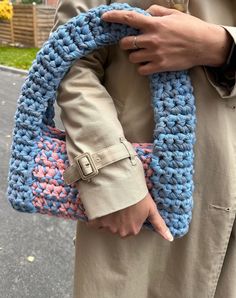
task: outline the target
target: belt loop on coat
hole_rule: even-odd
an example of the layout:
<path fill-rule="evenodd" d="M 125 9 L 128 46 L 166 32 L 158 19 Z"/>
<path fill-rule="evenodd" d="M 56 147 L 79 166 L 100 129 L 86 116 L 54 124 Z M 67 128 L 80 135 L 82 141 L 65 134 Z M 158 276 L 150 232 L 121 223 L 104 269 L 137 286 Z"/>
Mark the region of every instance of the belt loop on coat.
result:
<path fill-rule="evenodd" d="M 115 144 L 105 148 L 93 153 L 85 152 L 75 157 L 72 165 L 71 165 L 64 171 L 63 176 L 65 183 L 69 185 L 81 179 L 85 181 L 90 182 L 92 178 L 99 174 L 99 169 L 126 158 L 130 159 L 132 165 L 136 165 L 135 157 L 137 153 L 131 144 L 124 137 L 119 138 L 120 143 Z"/>
<path fill-rule="evenodd" d="M 131 163 L 133 166 L 137 164 L 135 157 L 135 155 L 138 155 L 133 153 L 135 153 L 133 146 L 128 142 L 127 141 L 124 137 L 120 137 L 120 141 L 125 147 L 129 154 L 130 159 Z"/>

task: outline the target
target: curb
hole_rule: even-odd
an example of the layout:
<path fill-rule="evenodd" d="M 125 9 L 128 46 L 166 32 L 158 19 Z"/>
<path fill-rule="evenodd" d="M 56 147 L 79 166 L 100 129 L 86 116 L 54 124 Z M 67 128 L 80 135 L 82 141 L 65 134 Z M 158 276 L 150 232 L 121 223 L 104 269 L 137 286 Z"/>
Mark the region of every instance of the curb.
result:
<path fill-rule="evenodd" d="M 3 71 L 13 73 L 15 74 L 26 75 L 28 74 L 28 71 L 26 70 L 18 69 L 13 67 L 3 66 L 5 65 L 0 65 L 0 70 Z"/>

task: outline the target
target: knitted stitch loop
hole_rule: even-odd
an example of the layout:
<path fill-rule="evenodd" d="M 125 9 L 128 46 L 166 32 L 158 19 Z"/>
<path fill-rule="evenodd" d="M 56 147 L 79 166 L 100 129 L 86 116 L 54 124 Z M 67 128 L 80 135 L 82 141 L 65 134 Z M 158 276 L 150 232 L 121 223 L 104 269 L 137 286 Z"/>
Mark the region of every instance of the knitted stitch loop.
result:
<path fill-rule="evenodd" d="M 123 37 L 129 35 L 137 35 L 138 31 L 127 26 L 107 23 L 101 20 L 101 15 L 106 11 L 116 9 L 133 10 L 143 14 L 148 14 L 141 9 L 131 7 L 126 4 L 113 4 L 109 6 L 101 6 L 75 17 L 57 29 L 39 51 L 26 80 L 23 85 L 16 112 L 8 180 L 8 198 L 14 208 L 24 212 L 35 212 L 75 219 L 87 220 L 86 214 L 80 199 L 79 192 L 75 185 L 69 186 L 65 184 L 62 176 L 65 169 L 69 164 L 66 152 L 65 133 L 55 128 L 53 107 L 58 87 L 64 76 L 74 61 L 87 55 L 94 50 L 107 45 L 115 44 Z M 143 164 L 148 188 L 161 214 L 174 237 L 183 236 L 188 230 L 191 219 L 193 203 L 192 197 L 193 189 L 193 147 L 195 139 L 194 131 L 195 127 L 195 110 L 193 92 L 190 80 L 186 71 L 153 74 L 150 78 L 150 83 L 154 113 L 155 127 L 153 136 L 154 144 L 133 144 Z M 153 228 L 147 220 L 144 227 Z"/>

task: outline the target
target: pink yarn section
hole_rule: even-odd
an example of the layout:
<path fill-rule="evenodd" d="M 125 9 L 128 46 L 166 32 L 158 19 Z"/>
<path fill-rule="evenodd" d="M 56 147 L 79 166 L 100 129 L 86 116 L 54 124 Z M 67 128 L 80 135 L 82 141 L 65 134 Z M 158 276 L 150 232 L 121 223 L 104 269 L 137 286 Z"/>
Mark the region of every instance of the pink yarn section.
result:
<path fill-rule="evenodd" d="M 40 150 L 35 159 L 35 167 L 32 172 L 33 180 L 32 188 L 34 199 L 33 204 L 39 213 L 57 216 L 77 220 L 75 219 L 87 220 L 86 213 L 80 198 L 78 185 L 66 185 L 63 178 L 63 174 L 65 170 L 69 165 L 66 149 L 65 134 L 64 132 L 56 128 L 48 127 L 48 131 L 44 132 L 45 133 L 40 139 L 37 145 Z M 142 162 L 145 173 L 146 182 L 149 190 L 151 190 L 153 186 L 150 177 L 152 176 L 153 172 L 150 167 L 151 158 L 150 155 L 152 151 L 152 144 L 148 143 L 134 143 L 133 145 L 136 150 L 143 152 L 143 156 L 139 156 Z"/>
<path fill-rule="evenodd" d="M 133 147 L 137 150 L 137 149 L 141 149 L 143 151 L 143 155 L 140 155 L 139 153 L 139 158 L 141 159 L 145 173 L 145 177 L 147 186 L 150 191 L 153 187 L 153 184 L 150 179 L 150 178 L 153 174 L 154 171 L 151 169 L 150 164 L 152 159 L 150 155 L 151 155 L 152 151 L 152 144 L 150 143 L 132 143 Z"/>

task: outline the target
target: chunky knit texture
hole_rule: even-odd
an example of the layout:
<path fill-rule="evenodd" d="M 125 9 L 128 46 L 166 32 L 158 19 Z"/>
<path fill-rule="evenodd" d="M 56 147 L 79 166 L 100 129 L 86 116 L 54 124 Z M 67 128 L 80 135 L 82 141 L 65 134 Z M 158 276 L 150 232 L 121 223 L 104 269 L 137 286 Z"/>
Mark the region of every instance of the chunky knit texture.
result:
<path fill-rule="evenodd" d="M 126 4 L 113 4 L 109 6 L 101 6 L 79 15 L 57 29 L 39 51 L 21 91 L 16 113 L 8 181 L 8 198 L 15 209 L 25 212 L 37 212 L 74 219 L 87 220 L 86 214 L 80 199 L 79 190 L 73 186 L 65 185 L 62 175 L 65 169 L 69 164 L 66 152 L 65 133 L 56 128 L 54 122 L 54 110 L 53 106 L 59 84 L 74 61 L 87 55 L 94 50 L 107 45 L 116 44 L 123 36 L 139 34 L 136 30 L 124 25 L 104 23 L 101 19 L 101 15 L 106 11 L 116 9 L 134 10 L 140 13 L 147 13 L 137 8 L 133 8 Z M 153 74 L 150 78 L 150 82 L 155 121 L 154 140 L 153 144 L 133 144 L 134 147 L 143 163 L 148 188 L 161 214 L 174 237 L 183 236 L 188 230 L 191 219 L 193 203 L 192 197 L 193 189 L 193 147 L 195 139 L 194 131 L 195 127 L 195 111 L 193 91 L 189 77 L 186 71 Z M 150 223 L 146 222 L 145 227 L 152 228 Z"/>

